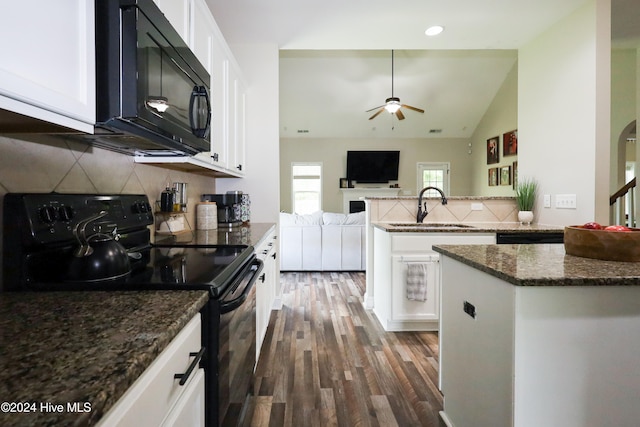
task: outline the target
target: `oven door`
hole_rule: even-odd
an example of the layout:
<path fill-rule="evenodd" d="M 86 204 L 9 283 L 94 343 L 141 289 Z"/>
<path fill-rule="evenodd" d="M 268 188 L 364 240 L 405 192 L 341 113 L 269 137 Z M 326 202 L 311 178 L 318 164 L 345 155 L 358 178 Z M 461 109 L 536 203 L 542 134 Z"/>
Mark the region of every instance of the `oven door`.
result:
<path fill-rule="evenodd" d="M 253 381 L 256 362 L 256 290 L 254 284 L 263 267 L 262 260 L 255 259 L 248 270 L 219 301 L 220 322 L 219 327 L 218 362 L 219 395 L 218 414 L 219 425 L 238 425 L 244 414 L 246 399 L 253 393 Z"/>

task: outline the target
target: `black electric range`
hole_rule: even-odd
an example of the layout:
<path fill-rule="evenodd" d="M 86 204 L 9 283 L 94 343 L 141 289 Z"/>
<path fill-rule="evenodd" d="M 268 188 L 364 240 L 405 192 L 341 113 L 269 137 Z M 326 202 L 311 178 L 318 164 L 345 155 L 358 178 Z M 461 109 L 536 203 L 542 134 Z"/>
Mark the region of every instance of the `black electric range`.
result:
<path fill-rule="evenodd" d="M 192 245 L 187 242 L 158 245 L 151 244 L 149 227 L 154 223 L 153 209 L 145 195 L 64 194 L 56 193 L 10 193 L 4 196 L 3 253 L 3 287 L 5 291 L 55 291 L 70 290 L 85 291 L 108 290 L 205 290 L 209 292 L 209 302 L 202 310 L 203 326 L 202 341 L 206 349 L 199 364 L 205 369 L 205 419 L 208 426 L 227 424 L 228 420 L 240 417 L 245 401 L 251 390 L 255 357 L 255 283 L 263 264 L 255 255 L 253 247 L 248 245 Z M 119 244 L 126 252 L 128 260 L 126 274 L 81 280 L 77 274 L 70 274 L 75 254 L 84 241 L 90 246 L 92 236 L 100 236 L 112 245 Z M 85 239 L 79 238 L 79 225 L 84 225 Z M 86 223 L 87 218 L 98 217 Z"/>

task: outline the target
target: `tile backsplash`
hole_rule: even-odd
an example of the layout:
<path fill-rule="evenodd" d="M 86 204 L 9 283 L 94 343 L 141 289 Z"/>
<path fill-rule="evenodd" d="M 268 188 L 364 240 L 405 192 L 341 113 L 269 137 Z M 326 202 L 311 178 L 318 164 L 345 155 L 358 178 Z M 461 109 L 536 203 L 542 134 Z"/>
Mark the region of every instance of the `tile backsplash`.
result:
<path fill-rule="evenodd" d="M 428 215 L 423 222 L 517 222 L 517 206 L 514 198 L 504 197 L 449 197 L 447 205 L 442 205 L 439 198 L 426 198 Z M 417 197 L 398 197 L 396 198 L 370 198 L 371 222 L 416 222 L 417 206 Z"/>
<path fill-rule="evenodd" d="M 153 205 L 168 182 L 188 182 L 188 209 L 187 220 L 195 229 L 195 204 L 200 201 L 200 196 L 205 193 L 215 193 L 215 178 L 148 165 L 134 163 L 134 157 L 89 146 L 62 136 L 28 135 L 28 141 L 0 135 L 0 197 L 9 192 L 49 192 L 72 193 L 133 194 L 146 194 Z M 2 218 L 2 208 L 0 204 L 0 222 Z"/>

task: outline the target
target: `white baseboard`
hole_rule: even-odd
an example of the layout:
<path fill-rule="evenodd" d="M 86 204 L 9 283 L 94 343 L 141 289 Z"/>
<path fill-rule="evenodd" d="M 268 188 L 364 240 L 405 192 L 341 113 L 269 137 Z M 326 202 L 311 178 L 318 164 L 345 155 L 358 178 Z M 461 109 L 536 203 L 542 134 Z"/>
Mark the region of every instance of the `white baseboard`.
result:
<path fill-rule="evenodd" d="M 444 411 L 440 411 L 439 413 L 440 417 L 444 424 L 448 427 L 455 427 L 455 426 L 448 418 L 445 412 Z"/>

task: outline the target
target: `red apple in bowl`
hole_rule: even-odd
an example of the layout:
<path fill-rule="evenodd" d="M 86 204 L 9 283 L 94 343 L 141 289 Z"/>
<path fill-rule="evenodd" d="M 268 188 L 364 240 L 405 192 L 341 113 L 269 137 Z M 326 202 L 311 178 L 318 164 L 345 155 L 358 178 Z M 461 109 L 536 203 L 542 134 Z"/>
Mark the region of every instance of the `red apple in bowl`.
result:
<path fill-rule="evenodd" d="M 605 231 L 625 232 L 629 232 L 632 230 L 631 229 L 625 226 L 621 225 L 612 225 L 604 228 Z"/>
<path fill-rule="evenodd" d="M 585 223 L 582 227 L 586 229 L 590 229 L 599 230 L 603 229 L 603 228 L 599 223 L 595 222 L 587 222 L 589 223 Z"/>

